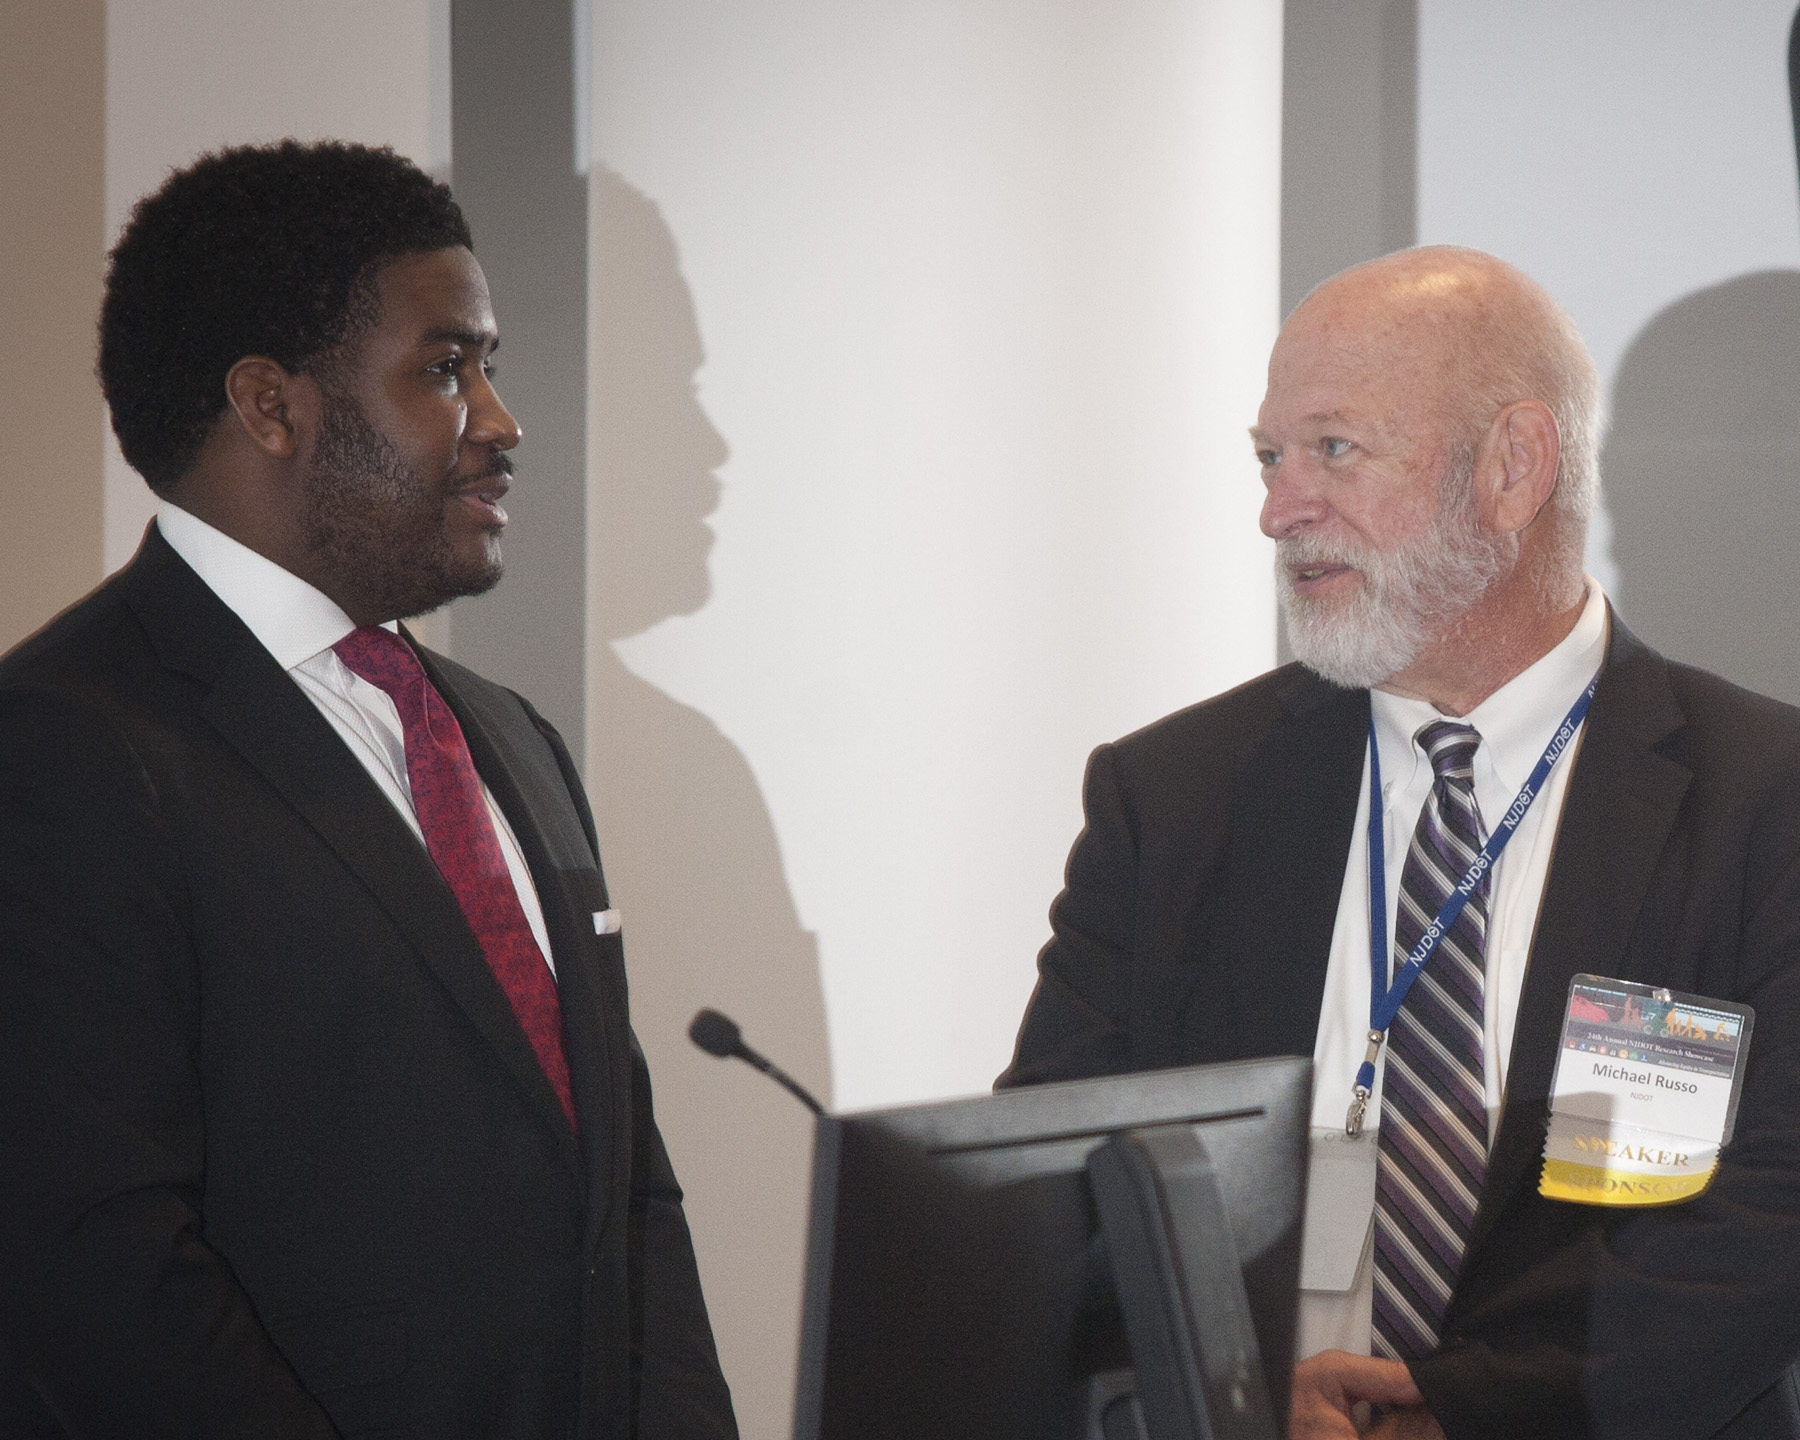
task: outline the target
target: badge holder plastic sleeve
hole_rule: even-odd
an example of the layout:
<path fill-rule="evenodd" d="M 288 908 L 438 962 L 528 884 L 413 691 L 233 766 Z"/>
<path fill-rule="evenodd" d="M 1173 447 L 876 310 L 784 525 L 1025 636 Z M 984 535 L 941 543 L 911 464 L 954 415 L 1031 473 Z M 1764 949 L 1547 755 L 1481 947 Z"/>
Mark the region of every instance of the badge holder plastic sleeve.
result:
<path fill-rule="evenodd" d="M 1581 973 L 1572 979 L 1558 1043 L 1558 1058 L 1552 1085 L 1539 1194 L 1560 1201 L 1590 1205 L 1643 1207 L 1683 1203 L 1707 1191 L 1716 1172 L 1719 1154 L 1732 1138 L 1755 1016 L 1752 1007 L 1631 982 Z M 1566 1065 L 1594 1060 L 1617 1069 L 1703 1074 L 1717 1070 L 1729 1054 L 1731 1074 L 1723 1121 L 1716 1138 L 1684 1134 L 1642 1123 L 1643 1115 L 1599 1117 L 1570 1106 L 1563 1089 Z M 1719 1043 L 1726 1025 L 1736 1027 L 1727 1049 Z M 1613 1019 L 1610 1007 L 1617 1005 L 1622 1019 Z"/>

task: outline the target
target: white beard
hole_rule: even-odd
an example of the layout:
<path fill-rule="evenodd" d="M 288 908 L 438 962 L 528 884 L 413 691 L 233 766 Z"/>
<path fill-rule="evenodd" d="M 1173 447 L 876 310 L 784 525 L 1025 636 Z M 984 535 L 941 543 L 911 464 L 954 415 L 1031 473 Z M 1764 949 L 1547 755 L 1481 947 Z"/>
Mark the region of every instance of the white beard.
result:
<path fill-rule="evenodd" d="M 1295 658 L 1325 679 L 1346 689 L 1378 686 L 1406 668 L 1472 606 L 1507 569 L 1517 553 L 1517 536 L 1484 534 L 1472 507 L 1472 457 L 1452 464 L 1444 480 L 1439 511 L 1427 532 L 1384 553 L 1355 541 L 1306 533 L 1277 542 L 1277 585 Z M 1362 586 L 1346 601 L 1315 600 L 1296 594 L 1292 578 L 1295 567 L 1345 565 L 1361 573 Z"/>

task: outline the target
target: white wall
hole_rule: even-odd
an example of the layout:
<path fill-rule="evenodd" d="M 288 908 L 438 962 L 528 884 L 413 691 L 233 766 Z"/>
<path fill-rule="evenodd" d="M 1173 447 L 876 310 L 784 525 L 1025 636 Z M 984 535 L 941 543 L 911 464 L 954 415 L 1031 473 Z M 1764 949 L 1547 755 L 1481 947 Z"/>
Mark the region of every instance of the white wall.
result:
<path fill-rule="evenodd" d="M 747 755 L 772 809 L 803 921 L 821 936 L 838 1100 L 859 1106 L 985 1088 L 1005 1060 L 1077 814 L 1079 770 L 1090 746 L 1258 672 L 1273 656 L 1272 592 L 1247 441 L 1276 314 L 1280 6 L 1268 0 L 1097 5 L 955 0 L 905 6 L 820 0 L 749 6 L 693 0 L 600 0 L 595 26 L 595 156 L 657 204 L 671 227 L 706 349 L 700 400 L 730 447 L 708 605 L 624 644 L 630 668 L 711 716 Z"/>
<path fill-rule="evenodd" d="M 444 170 L 448 160 L 448 0 L 311 0 L 302 6 L 265 0 L 115 0 L 106 7 L 106 230 L 109 249 L 136 198 L 158 187 L 169 171 L 218 146 L 284 138 L 338 138 L 391 145 L 429 169 Z M 131 557 L 155 505 L 142 479 L 124 463 L 108 430 L 104 501 L 104 564 L 109 573 Z"/>
<path fill-rule="evenodd" d="M 845 1109 L 985 1090 L 1008 1059 L 1079 813 L 1080 774 L 1091 747 L 1268 668 L 1276 643 L 1270 555 L 1255 526 L 1261 490 L 1247 440 L 1277 319 L 1281 7 L 1277 0 L 918 0 L 594 0 L 589 775 L 615 900 L 624 911 L 635 1023 L 656 1080 L 658 1112 L 686 1190 L 711 1308 L 746 1437 L 773 1440 L 789 1423 L 810 1128 L 794 1103 L 748 1072 L 695 1054 L 682 1033 L 696 1006 L 713 1003 L 742 1019 L 749 1037 Z"/>

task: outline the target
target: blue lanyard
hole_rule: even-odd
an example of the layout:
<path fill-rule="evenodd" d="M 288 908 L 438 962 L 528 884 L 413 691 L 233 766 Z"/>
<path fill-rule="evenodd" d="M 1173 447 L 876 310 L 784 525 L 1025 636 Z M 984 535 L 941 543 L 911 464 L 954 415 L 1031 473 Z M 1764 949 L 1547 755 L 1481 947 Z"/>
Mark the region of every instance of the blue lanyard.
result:
<path fill-rule="evenodd" d="M 1353 1099 L 1346 1118 L 1346 1134 L 1359 1135 L 1374 1082 L 1375 1062 L 1386 1033 L 1415 980 L 1505 848 L 1543 787 L 1545 780 L 1578 731 L 1592 703 L 1599 678 L 1598 671 L 1567 714 L 1493 834 L 1488 839 L 1396 973 L 1391 986 L 1385 984 L 1388 938 L 1385 873 L 1385 846 L 1379 754 L 1372 707 L 1368 741 L 1370 765 L 1368 848 L 1371 996 L 1368 1048 L 1353 1085 Z"/>

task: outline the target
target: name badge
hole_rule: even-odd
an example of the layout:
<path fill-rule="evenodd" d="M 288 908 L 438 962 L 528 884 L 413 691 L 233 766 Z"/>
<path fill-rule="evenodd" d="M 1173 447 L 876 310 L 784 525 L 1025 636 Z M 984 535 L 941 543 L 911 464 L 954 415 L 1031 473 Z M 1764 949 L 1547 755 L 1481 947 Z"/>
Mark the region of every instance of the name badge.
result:
<path fill-rule="evenodd" d="M 1585 974 L 1572 981 L 1550 1104 L 1551 1112 L 1539 1193 L 1551 1199 L 1598 1205 L 1642 1206 L 1678 1203 L 1704 1193 L 1716 1172 L 1720 1150 L 1731 1139 L 1754 1017 L 1751 1007 Z"/>
<path fill-rule="evenodd" d="M 1341 1126 L 1311 1130 L 1302 1240 L 1300 1289 L 1348 1293 L 1354 1287 L 1374 1213 L 1378 1166 L 1377 1131 L 1366 1131 L 1358 1137 L 1347 1136 Z"/>

